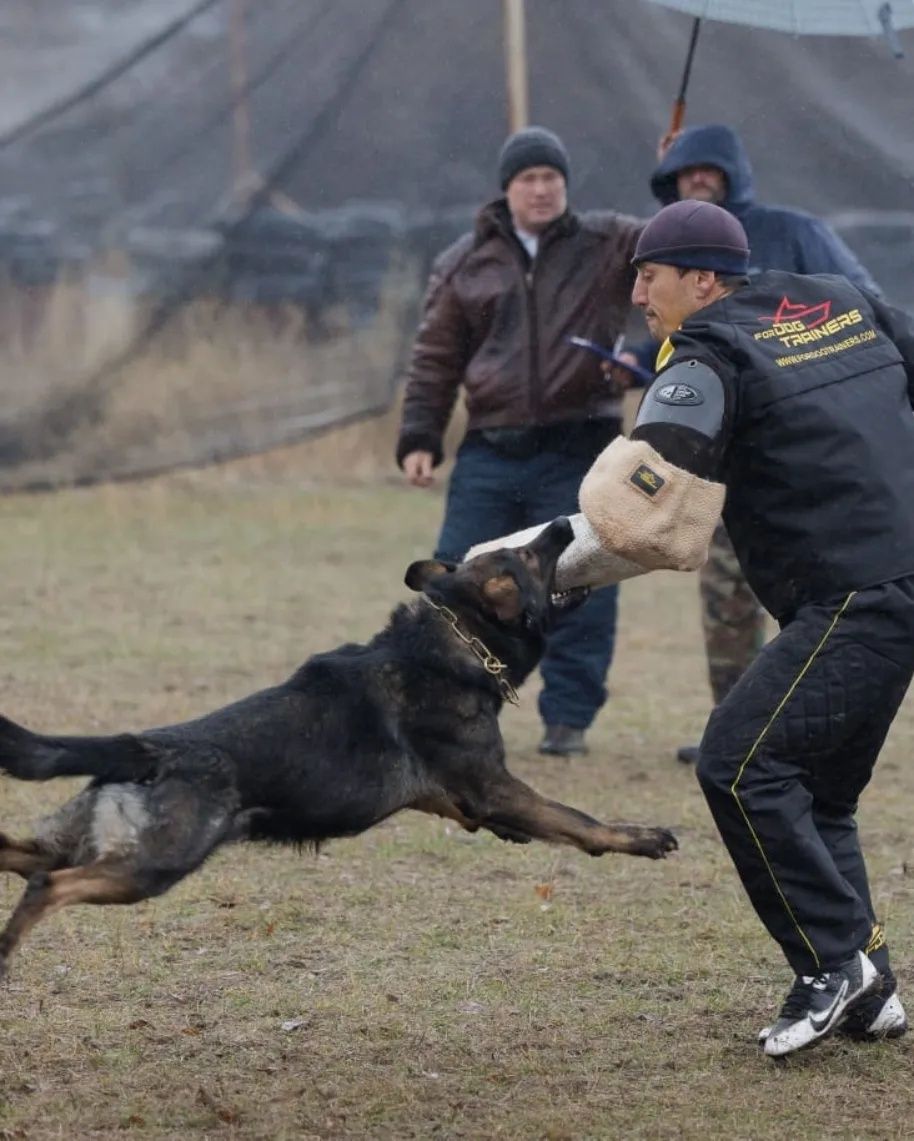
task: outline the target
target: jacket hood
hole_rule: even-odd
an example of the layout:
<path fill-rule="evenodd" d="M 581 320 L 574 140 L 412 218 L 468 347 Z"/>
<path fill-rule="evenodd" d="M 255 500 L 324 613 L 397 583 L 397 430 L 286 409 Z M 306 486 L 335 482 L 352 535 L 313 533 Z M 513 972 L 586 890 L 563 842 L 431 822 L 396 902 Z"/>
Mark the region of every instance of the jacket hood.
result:
<path fill-rule="evenodd" d="M 754 196 L 752 168 L 740 138 L 729 126 L 715 124 L 686 128 L 671 145 L 653 174 L 650 182 L 652 193 L 663 206 L 678 200 L 676 177 L 679 171 L 689 166 L 712 165 L 722 170 L 727 178 L 727 196 L 722 205 L 731 212 L 737 215 L 753 204 Z"/>

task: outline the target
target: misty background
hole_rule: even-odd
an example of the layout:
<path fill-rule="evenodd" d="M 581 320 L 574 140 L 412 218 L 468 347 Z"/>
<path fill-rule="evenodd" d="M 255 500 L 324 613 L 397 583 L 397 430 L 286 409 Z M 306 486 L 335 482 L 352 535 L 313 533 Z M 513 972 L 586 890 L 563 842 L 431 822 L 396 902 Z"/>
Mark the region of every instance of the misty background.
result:
<path fill-rule="evenodd" d="M 49 0 L 7 0 L 0 9 L 0 337 L 5 397 L 0 425 L 0 488 L 46 486 L 142 473 L 261 450 L 390 406 L 400 380 L 431 258 L 468 226 L 477 207 L 497 194 L 495 158 L 508 129 L 501 2 L 479 0 L 87 0 L 62 6 Z M 698 44 L 685 123 L 727 122 L 741 134 L 752 159 L 760 201 L 804 208 L 828 218 L 871 270 L 891 300 L 914 311 L 914 32 L 900 33 L 907 57 L 896 61 L 882 39 L 795 37 L 706 21 Z M 526 21 L 530 119 L 560 133 L 573 158 L 570 197 L 573 208 L 615 208 L 643 216 L 657 208 L 647 189 L 659 135 L 668 127 L 692 21 L 644 0 L 527 0 Z"/>

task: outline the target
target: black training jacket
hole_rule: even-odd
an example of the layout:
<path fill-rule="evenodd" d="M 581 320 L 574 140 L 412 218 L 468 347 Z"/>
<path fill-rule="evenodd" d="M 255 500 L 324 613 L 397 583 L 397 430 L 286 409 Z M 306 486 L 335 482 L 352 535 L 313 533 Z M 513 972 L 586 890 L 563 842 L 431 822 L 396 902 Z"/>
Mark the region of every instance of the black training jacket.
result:
<path fill-rule="evenodd" d="M 724 441 L 716 477 L 728 485 L 724 519 L 748 582 L 766 608 L 778 618 L 788 617 L 798 606 L 914 573 L 914 327 L 906 317 L 837 276 L 769 272 L 695 314 L 670 338 L 674 354 L 664 364 L 664 373 L 684 359 L 705 362 L 720 378 L 725 388 Z"/>

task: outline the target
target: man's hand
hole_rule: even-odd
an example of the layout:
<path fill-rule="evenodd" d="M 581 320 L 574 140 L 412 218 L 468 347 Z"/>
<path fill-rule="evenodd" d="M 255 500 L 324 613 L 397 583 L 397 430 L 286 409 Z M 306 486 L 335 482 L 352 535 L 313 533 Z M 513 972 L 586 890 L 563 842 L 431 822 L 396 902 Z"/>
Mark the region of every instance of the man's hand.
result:
<path fill-rule="evenodd" d="M 624 367 L 624 364 L 639 365 L 639 361 L 636 355 L 626 350 L 618 353 L 618 365 L 607 361 L 601 362 L 601 367 L 607 380 L 610 394 L 617 397 L 621 396 L 637 383 L 637 377 L 629 369 Z"/>
<path fill-rule="evenodd" d="M 434 457 L 431 452 L 418 450 L 407 454 L 402 460 L 402 468 L 408 483 L 414 486 L 423 488 L 431 486 L 434 482 L 433 468 L 434 464 Z"/>
<path fill-rule="evenodd" d="M 662 135 L 658 141 L 656 153 L 658 162 L 662 161 L 666 153 L 681 133 L 681 129 L 669 131 Z"/>

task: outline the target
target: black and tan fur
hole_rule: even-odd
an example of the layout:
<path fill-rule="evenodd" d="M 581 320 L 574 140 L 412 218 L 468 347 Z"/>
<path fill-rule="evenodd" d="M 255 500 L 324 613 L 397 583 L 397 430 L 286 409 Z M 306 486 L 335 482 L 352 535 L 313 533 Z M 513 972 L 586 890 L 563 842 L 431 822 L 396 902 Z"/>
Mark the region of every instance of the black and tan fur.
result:
<path fill-rule="evenodd" d="M 220 844 L 243 839 L 304 844 L 360 833 L 406 807 L 451 818 L 470 831 L 485 827 L 503 839 L 521 842 L 537 839 L 574 845 L 593 856 L 612 851 L 659 858 L 676 847 L 674 836 L 662 829 L 623 823 L 603 824 L 574 809 L 546 799 L 507 771 L 498 720 L 504 689 L 435 605 L 448 607 L 465 637 L 476 638 L 505 666 L 508 682 L 517 686 L 539 662 L 548 625 L 558 610 L 581 599 L 551 595 L 555 563 L 573 534 L 567 520 L 557 520 L 527 547 L 487 554 L 456 567 L 430 561 L 412 564 L 405 581 L 426 597 L 396 608 L 387 627 L 366 645 L 349 644 L 309 659 L 285 682 L 192 721 L 133 734 L 94 738 L 38 735 L 0 717 L 0 768 L 22 780 L 45 780 L 64 775 L 91 775 L 93 782 L 40 825 L 33 838 L 17 842 L 0 833 L 0 869 L 27 878 L 26 890 L 0 938 L 0 976 L 18 943 L 41 918 L 74 903 L 132 903 L 162 893 L 199 866 Z"/>

